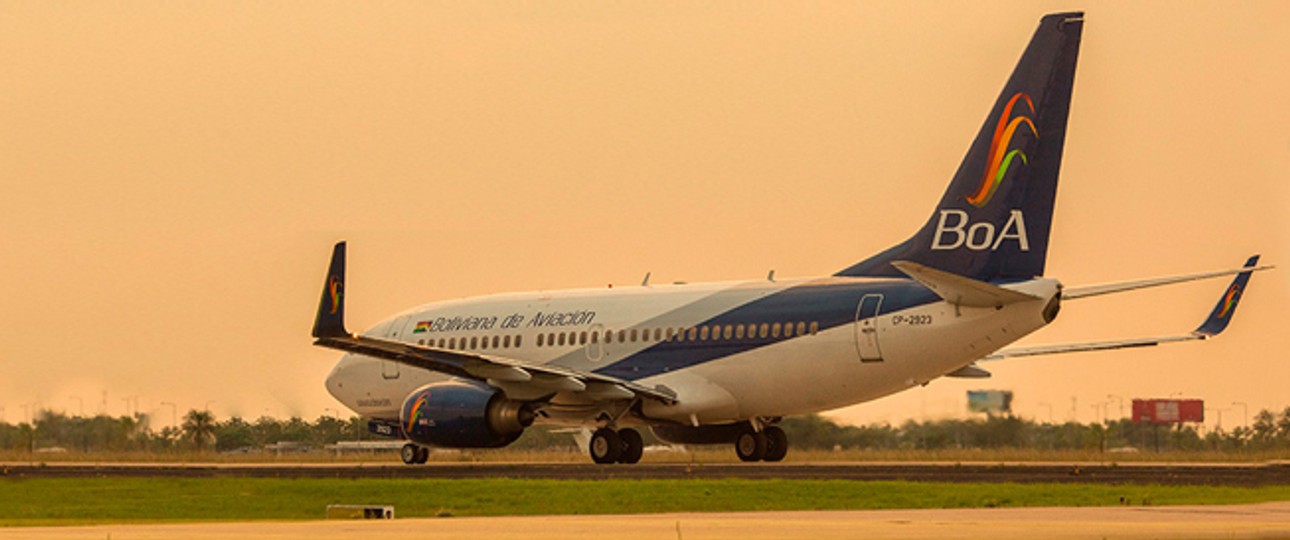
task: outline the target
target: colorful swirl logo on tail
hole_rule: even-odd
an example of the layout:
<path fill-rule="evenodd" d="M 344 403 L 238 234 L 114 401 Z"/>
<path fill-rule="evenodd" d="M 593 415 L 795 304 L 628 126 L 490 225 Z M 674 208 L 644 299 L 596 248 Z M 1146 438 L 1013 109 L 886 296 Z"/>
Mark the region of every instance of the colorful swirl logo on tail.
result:
<path fill-rule="evenodd" d="M 1017 129 L 1024 124 L 1038 138 L 1037 130 L 1031 119 L 1023 114 L 1019 114 L 1016 118 L 1012 118 L 1012 111 L 1018 100 L 1023 100 L 1032 115 L 1036 114 L 1032 100 L 1026 93 L 1017 92 L 1009 100 L 997 122 L 987 159 L 985 171 L 980 185 L 974 194 L 966 196 L 966 200 L 975 207 L 982 207 L 990 201 L 1003 179 L 1014 159 L 1018 157 L 1023 163 L 1028 165 L 1028 157 L 1019 149 L 1006 151 Z"/>
<path fill-rule="evenodd" d="M 1233 284 L 1229 289 L 1224 297 L 1222 310 L 1220 312 L 1217 317 L 1220 318 L 1224 318 L 1229 315 L 1229 314 L 1235 306 L 1240 294 L 1240 289 L 1237 284 Z"/>
<path fill-rule="evenodd" d="M 430 392 L 427 391 L 418 396 L 413 405 L 411 410 L 408 414 L 407 424 L 404 427 L 404 433 L 411 433 L 415 425 L 422 408 L 427 403 Z"/>
<path fill-rule="evenodd" d="M 343 286 L 343 281 L 341 277 L 334 275 L 330 277 L 328 287 L 329 295 L 331 302 L 329 313 L 333 315 L 337 313 L 340 308 L 340 304 Z"/>

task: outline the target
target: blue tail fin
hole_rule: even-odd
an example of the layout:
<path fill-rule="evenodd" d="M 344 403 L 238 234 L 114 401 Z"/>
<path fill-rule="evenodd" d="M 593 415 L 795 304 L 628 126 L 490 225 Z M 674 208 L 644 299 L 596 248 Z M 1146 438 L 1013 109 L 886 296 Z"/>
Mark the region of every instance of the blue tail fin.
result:
<path fill-rule="evenodd" d="M 1037 277 L 1043 274 L 1083 20 L 1083 13 L 1064 13 L 1045 16 L 973 142 L 935 212 L 924 226 L 908 240 L 835 274 L 841 276 L 900 277 L 904 275 L 889 263 L 903 260 L 983 281 Z"/>

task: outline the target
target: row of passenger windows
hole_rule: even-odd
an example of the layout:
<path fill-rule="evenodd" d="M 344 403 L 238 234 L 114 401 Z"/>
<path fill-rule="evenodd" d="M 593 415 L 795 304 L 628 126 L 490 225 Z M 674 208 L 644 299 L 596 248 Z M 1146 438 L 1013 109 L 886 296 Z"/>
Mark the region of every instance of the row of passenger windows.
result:
<path fill-rule="evenodd" d="M 595 344 L 602 341 L 606 344 L 623 343 L 672 341 L 677 342 L 693 342 L 726 340 L 791 338 L 795 336 L 816 335 L 819 329 L 819 322 L 770 323 L 723 325 L 706 325 L 697 327 L 608 330 L 603 331 L 559 332 L 540 334 L 536 335 L 536 345 L 540 347 Z M 521 347 L 523 339 L 520 335 L 457 337 L 418 340 L 418 344 L 449 349 L 491 349 Z"/>

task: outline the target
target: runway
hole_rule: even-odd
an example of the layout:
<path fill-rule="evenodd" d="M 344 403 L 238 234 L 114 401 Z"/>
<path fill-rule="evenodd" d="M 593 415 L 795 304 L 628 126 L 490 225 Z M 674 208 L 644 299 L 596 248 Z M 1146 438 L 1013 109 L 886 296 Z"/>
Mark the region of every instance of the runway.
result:
<path fill-rule="evenodd" d="M 385 461 L 372 463 L 275 463 L 269 464 L 161 463 L 0 463 L 0 476 L 19 478 L 163 477 L 382 478 L 505 478 L 591 480 L 618 479 L 677 479 L 692 478 L 896 480 L 950 482 L 1082 483 L 1251 486 L 1290 485 L 1290 462 L 1246 464 L 1144 463 L 847 463 L 729 464 L 646 463 L 633 465 L 605 465 L 563 463 L 434 463 L 414 467 Z"/>
<path fill-rule="evenodd" d="M 794 538 L 1030 539 L 1035 538 L 1067 539 L 1104 538 L 1139 539 L 1290 538 L 1290 501 L 1252 505 L 1165 507 L 1055 508 L 779 512 L 475 518 L 433 518 L 358 522 L 352 521 L 331 521 L 149 525 L 128 524 L 81 527 L 55 527 L 0 529 L 0 539 L 16 538 L 50 540 L 103 539 L 154 540 L 180 538 L 200 540 L 306 538 L 321 540 L 378 537 L 387 540 L 419 540 L 426 538 L 474 540 L 479 538 L 533 540 L 612 536 L 620 540 L 676 538 L 687 540 L 748 540 Z"/>

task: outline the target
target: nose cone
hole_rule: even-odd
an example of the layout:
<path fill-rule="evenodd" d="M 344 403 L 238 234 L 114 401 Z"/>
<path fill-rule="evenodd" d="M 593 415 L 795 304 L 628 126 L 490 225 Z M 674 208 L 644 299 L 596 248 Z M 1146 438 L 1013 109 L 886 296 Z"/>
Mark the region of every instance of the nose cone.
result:
<path fill-rule="evenodd" d="M 346 375 L 347 370 L 353 363 L 353 359 L 351 354 L 345 354 L 328 375 L 325 381 L 325 386 L 327 390 L 334 398 L 352 409 L 354 405 L 348 397 L 352 397 L 352 389 L 346 388 L 348 382 L 351 386 L 353 381 L 348 381 Z"/>

